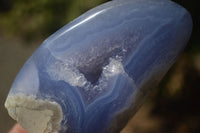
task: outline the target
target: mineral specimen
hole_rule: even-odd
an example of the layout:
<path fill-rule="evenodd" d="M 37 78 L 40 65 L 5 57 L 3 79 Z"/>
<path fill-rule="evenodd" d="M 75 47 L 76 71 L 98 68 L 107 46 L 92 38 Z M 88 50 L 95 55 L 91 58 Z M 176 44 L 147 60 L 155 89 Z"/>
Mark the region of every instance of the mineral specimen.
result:
<path fill-rule="evenodd" d="M 51 133 L 55 132 L 62 133 L 116 133 L 120 131 L 137 110 L 144 100 L 161 79 L 183 50 L 190 36 L 192 28 L 192 22 L 190 14 L 184 8 L 169 0 L 114 0 L 101 5 L 87 12 L 59 30 L 42 43 L 42 44 L 29 59 L 25 64 L 14 81 L 5 104 L 9 114 L 12 118 L 16 120 L 30 133 Z"/>

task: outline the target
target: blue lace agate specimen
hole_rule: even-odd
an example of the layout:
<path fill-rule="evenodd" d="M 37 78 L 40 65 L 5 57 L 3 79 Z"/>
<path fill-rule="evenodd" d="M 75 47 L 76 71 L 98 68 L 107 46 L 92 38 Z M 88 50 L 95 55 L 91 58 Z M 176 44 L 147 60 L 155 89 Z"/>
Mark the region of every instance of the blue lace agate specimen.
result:
<path fill-rule="evenodd" d="M 116 0 L 101 5 L 87 12 L 59 30 L 47 39 L 43 43 L 35 52 L 25 64 L 14 81 L 7 99 L 5 105 L 11 117 L 16 120 L 30 133 L 51 133 L 55 132 L 62 133 L 116 133 L 120 131 L 137 110 L 146 97 L 158 83 L 183 50 L 190 36 L 192 28 L 192 22 L 190 14 L 184 8 L 169 0 Z"/>

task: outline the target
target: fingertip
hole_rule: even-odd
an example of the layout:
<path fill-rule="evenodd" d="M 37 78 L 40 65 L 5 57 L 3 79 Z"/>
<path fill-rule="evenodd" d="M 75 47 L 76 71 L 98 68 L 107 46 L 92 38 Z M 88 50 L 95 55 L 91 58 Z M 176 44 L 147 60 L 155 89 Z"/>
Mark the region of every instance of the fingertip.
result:
<path fill-rule="evenodd" d="M 18 124 L 13 125 L 15 126 L 7 133 L 28 133 L 24 130 L 26 129 L 24 129 L 19 125 L 21 124 L 16 123 Z"/>

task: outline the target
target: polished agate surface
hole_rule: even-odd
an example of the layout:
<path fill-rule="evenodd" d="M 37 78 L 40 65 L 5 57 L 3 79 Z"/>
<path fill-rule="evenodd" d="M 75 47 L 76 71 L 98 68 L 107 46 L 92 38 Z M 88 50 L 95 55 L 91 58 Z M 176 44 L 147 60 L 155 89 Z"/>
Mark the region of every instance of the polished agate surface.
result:
<path fill-rule="evenodd" d="M 181 6 L 169 0 L 114 0 L 101 5 L 88 11 L 47 38 L 28 60 L 18 74 L 12 86 L 5 104 L 9 114 L 12 118 L 16 120 L 30 133 L 51 133 L 55 132 L 62 133 L 116 133 L 120 131 L 134 114 L 146 98 L 159 82 L 169 69 L 183 50 L 189 39 L 192 28 L 192 22 L 190 14 Z"/>

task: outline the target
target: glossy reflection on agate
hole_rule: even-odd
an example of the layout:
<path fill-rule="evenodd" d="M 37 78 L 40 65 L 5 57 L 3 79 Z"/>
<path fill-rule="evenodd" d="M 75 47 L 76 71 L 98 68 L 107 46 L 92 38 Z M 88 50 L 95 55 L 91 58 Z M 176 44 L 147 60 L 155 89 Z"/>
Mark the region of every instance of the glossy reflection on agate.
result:
<path fill-rule="evenodd" d="M 119 132 L 133 115 L 149 93 L 155 87 L 177 58 L 185 46 L 190 36 L 192 28 L 192 21 L 190 15 L 184 8 L 169 0 L 116 0 L 101 5 L 87 12 L 76 19 L 59 30 L 47 39 L 43 43 L 35 52 L 25 64 L 16 78 L 13 84 L 5 104 L 10 116 L 17 121 L 30 133 L 50 133 L 54 132 L 63 133 L 115 133 Z"/>

